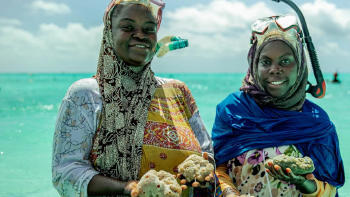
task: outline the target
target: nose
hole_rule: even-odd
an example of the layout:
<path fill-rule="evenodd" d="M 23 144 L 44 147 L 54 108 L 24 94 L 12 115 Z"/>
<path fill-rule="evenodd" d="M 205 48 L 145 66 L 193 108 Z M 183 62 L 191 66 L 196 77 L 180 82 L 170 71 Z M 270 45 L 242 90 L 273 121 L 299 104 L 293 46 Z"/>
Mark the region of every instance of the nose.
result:
<path fill-rule="evenodd" d="M 283 73 L 283 68 L 279 65 L 275 63 L 273 63 L 270 67 L 269 73 L 271 74 L 278 75 L 282 73 Z"/>
<path fill-rule="evenodd" d="M 138 30 L 136 30 L 132 36 L 133 38 L 141 40 L 145 39 L 146 37 L 145 33 L 140 29 Z"/>

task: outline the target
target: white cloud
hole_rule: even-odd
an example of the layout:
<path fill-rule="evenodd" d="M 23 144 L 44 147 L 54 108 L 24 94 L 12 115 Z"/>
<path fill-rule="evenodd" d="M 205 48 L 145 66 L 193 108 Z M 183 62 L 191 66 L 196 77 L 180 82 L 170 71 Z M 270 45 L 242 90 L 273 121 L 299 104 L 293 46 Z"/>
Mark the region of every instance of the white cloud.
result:
<path fill-rule="evenodd" d="M 246 57 L 250 44 L 250 26 L 257 18 L 280 14 L 280 10 L 273 10 L 276 8 L 262 2 L 251 5 L 239 0 L 213 0 L 210 4 L 206 5 L 198 4 L 191 7 L 180 8 L 172 12 L 166 14 L 164 18 L 164 24 L 160 30 L 161 35 L 175 34 L 189 39 L 190 45 L 189 49 L 182 49 L 187 52 L 172 52 L 177 55 L 168 55 L 173 60 L 178 62 L 182 60 L 179 64 L 184 65 L 182 69 L 187 71 L 190 63 L 193 69 L 198 71 L 209 70 L 217 70 L 218 72 L 235 71 L 245 71 L 247 67 Z M 318 52 L 321 65 L 329 65 L 325 70 L 332 72 L 331 67 L 335 64 L 339 66 L 343 63 L 340 59 L 350 55 L 350 50 L 349 46 L 350 42 L 350 8 L 340 8 L 330 1 L 322 0 L 316 0 L 311 3 L 304 3 L 301 7 L 306 18 L 312 38 Z M 205 62 L 212 62 L 212 58 L 216 60 L 215 68 Z M 162 66 L 161 70 L 174 70 L 173 68 Z M 221 65 L 222 58 L 226 61 L 222 64 L 229 64 L 232 66 Z M 344 69 L 350 70 L 344 66 L 343 64 Z M 161 60 L 160 63 L 166 63 Z M 199 58 L 202 60 L 194 60 Z"/>
<path fill-rule="evenodd" d="M 336 7 L 336 5 L 325 0 L 316 0 L 311 3 L 306 3 L 301 7 L 309 25 L 314 34 L 318 35 L 317 36 L 338 38 L 339 35 L 343 35 L 347 34 L 350 30 L 350 8 L 346 8 L 348 9 Z"/>
<path fill-rule="evenodd" d="M 198 49 L 197 54 L 203 54 L 204 51 L 214 56 L 221 54 L 225 51 L 234 53 L 246 50 L 249 44 L 250 32 L 249 34 L 250 25 L 255 19 L 264 16 L 272 15 L 274 13 L 263 3 L 258 3 L 252 6 L 248 6 L 242 2 L 238 1 L 224 0 L 214 0 L 208 5 L 203 5 L 199 4 L 192 7 L 181 8 L 165 15 L 165 20 L 167 20 L 167 26 L 161 28 L 161 35 L 172 34 L 180 35 L 189 39 L 190 41 L 191 47 Z"/>
<path fill-rule="evenodd" d="M 54 24 L 44 24 L 40 25 L 38 32 L 34 34 L 19 27 L 9 26 L 4 26 L 0 27 L 0 59 L 2 60 L 0 66 L 2 72 L 11 72 L 16 71 L 29 72 L 33 71 L 40 72 L 93 72 L 96 68 L 99 49 L 102 31 L 102 25 L 89 28 L 84 27 L 82 24 L 76 23 L 71 23 L 64 27 L 60 27 Z"/>
<path fill-rule="evenodd" d="M 243 1 L 235 0 L 213 0 L 208 5 L 196 4 L 190 7 L 181 7 L 171 12 L 165 12 L 164 21 L 159 33 L 159 39 L 165 35 L 173 34 L 189 39 L 190 47 L 167 54 L 164 58 L 154 60 L 153 65 L 156 72 L 245 72 L 247 68 L 246 56 L 250 45 L 250 25 L 257 18 L 277 14 L 280 10 L 274 10 L 264 3 L 249 5 Z M 21 21 L 8 18 L 0 18 L 0 72 L 30 71 L 63 72 L 94 72 L 96 67 L 102 31 L 102 26 L 88 27 L 78 23 L 71 23 L 65 26 L 59 26 L 55 24 L 41 24 L 37 30 L 31 32 L 24 29 L 21 25 Z M 311 3 L 305 3 L 301 7 L 305 16 L 316 48 L 318 52 L 321 66 L 324 71 L 333 72 L 335 67 L 339 70 L 350 71 L 343 60 L 350 56 L 350 14 L 350 8 L 340 8 L 330 1 L 322 0 L 316 0 Z"/>
<path fill-rule="evenodd" d="M 21 22 L 19 20 L 15 19 L 6 18 L 0 17 L 0 25 L 3 26 L 8 26 L 6 25 L 12 26 L 16 26 L 21 25 Z"/>
<path fill-rule="evenodd" d="M 41 0 L 37 0 L 33 2 L 32 5 L 31 5 L 34 10 L 40 10 L 45 12 L 49 14 L 67 14 L 71 12 L 71 10 L 67 5 L 63 3 L 59 3 L 49 2 Z"/>

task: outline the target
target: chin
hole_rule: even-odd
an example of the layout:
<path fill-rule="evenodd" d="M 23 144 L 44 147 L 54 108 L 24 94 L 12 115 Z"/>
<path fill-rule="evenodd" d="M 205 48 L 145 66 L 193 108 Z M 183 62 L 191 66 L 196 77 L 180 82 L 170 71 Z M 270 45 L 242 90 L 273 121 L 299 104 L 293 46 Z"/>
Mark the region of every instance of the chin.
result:
<path fill-rule="evenodd" d="M 130 66 L 135 67 L 142 67 L 148 64 L 148 62 L 144 61 L 140 61 L 133 60 L 125 62 Z"/>
<path fill-rule="evenodd" d="M 151 60 L 151 58 L 147 57 L 133 57 L 135 58 L 130 58 L 128 62 L 130 65 L 138 67 L 139 66 L 144 66 L 148 64 Z"/>

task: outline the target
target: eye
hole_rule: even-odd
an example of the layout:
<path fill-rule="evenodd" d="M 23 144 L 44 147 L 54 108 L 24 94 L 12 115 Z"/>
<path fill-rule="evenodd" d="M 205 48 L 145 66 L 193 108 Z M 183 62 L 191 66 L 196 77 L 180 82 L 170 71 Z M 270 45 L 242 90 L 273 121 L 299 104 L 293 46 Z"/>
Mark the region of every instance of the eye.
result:
<path fill-rule="evenodd" d="M 267 59 L 261 59 L 260 61 L 259 59 L 259 64 L 261 64 L 263 66 L 267 66 L 271 65 L 271 60 Z"/>
<path fill-rule="evenodd" d="M 126 32 L 130 32 L 134 30 L 134 27 L 131 25 L 122 25 L 121 24 L 120 29 Z"/>
<path fill-rule="evenodd" d="M 156 26 L 147 26 L 149 27 L 146 27 L 142 30 L 146 33 L 149 34 L 156 33 Z"/>
<path fill-rule="evenodd" d="M 292 60 L 289 58 L 285 58 L 281 60 L 280 63 L 283 67 L 284 66 L 288 65 L 292 63 Z"/>

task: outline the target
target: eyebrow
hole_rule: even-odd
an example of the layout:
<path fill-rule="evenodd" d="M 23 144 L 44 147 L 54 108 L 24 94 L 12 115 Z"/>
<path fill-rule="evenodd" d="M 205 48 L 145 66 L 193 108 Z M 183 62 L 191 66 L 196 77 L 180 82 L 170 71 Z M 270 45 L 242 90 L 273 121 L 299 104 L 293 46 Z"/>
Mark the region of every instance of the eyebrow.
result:
<path fill-rule="evenodd" d="M 285 54 L 279 57 L 279 58 L 283 58 L 287 56 L 293 56 L 294 58 L 294 54 L 293 53 L 289 53 L 289 52 Z M 262 56 L 261 54 L 261 58 L 265 58 L 272 59 L 268 56 L 263 54 Z"/>
<path fill-rule="evenodd" d="M 132 19 L 130 18 L 123 18 L 119 21 L 128 21 L 134 23 L 136 22 Z M 152 25 L 156 25 L 158 24 L 152 21 L 148 21 L 144 23 L 154 24 Z"/>

